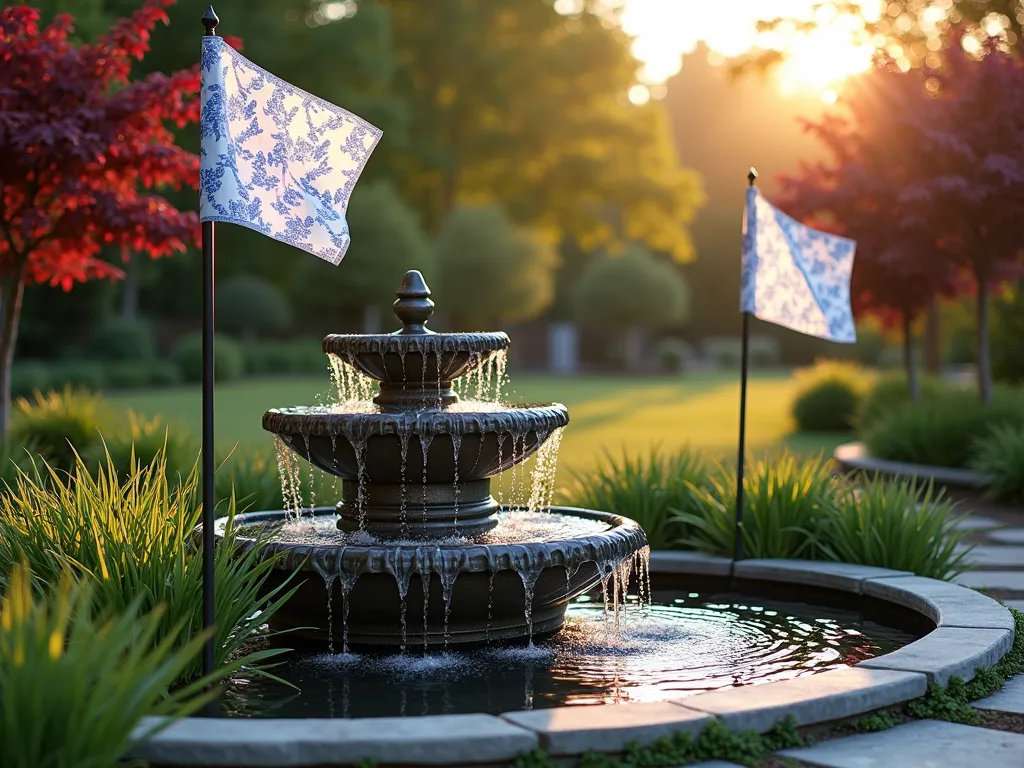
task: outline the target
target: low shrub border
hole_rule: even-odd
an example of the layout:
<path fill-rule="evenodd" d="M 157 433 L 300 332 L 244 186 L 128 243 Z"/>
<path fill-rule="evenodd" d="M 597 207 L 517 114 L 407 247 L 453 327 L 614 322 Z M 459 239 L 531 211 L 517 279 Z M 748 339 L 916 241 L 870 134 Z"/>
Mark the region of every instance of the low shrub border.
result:
<path fill-rule="evenodd" d="M 775 749 L 798 745 L 796 728 L 861 718 L 864 728 L 897 723 L 895 715 L 868 714 L 903 706 L 933 717 L 945 712 L 962 715 L 968 701 L 986 695 L 1020 667 L 1024 649 L 1024 620 L 983 594 L 947 583 L 882 569 L 838 563 L 772 560 L 737 563 L 737 577 L 792 583 L 811 583 L 842 591 L 878 596 L 925 613 L 938 629 L 901 650 L 852 667 L 789 680 L 699 694 L 674 702 L 633 703 L 590 707 L 566 707 L 502 715 L 446 715 L 417 718 L 381 718 L 369 729 L 365 720 L 311 720 L 267 721 L 189 718 L 173 725 L 133 755 L 165 768 L 190 765 L 223 766 L 294 765 L 325 766 L 389 764 L 453 765 L 464 764 L 542 768 L 552 754 L 565 766 L 568 758 L 587 768 L 679 765 L 678 760 L 720 758 L 751 765 Z M 656 552 L 652 558 L 652 571 L 722 575 L 729 573 L 729 560 L 685 552 Z M 970 652 L 963 651 L 966 636 L 971 636 Z M 961 643 L 944 643 L 955 635 Z"/>

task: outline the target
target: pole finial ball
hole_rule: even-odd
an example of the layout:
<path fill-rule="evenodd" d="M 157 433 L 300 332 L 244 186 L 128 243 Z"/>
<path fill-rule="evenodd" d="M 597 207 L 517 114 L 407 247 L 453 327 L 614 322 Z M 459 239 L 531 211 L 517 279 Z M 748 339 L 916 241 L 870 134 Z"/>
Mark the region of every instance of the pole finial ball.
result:
<path fill-rule="evenodd" d="M 201 22 L 205 29 L 205 34 L 209 36 L 215 35 L 215 29 L 219 22 L 219 18 L 215 12 L 213 6 L 209 5 L 201 20 Z"/>
<path fill-rule="evenodd" d="M 751 167 L 748 172 L 747 176 L 750 186 L 753 186 L 755 182 L 758 177 L 758 173 L 754 167 Z"/>

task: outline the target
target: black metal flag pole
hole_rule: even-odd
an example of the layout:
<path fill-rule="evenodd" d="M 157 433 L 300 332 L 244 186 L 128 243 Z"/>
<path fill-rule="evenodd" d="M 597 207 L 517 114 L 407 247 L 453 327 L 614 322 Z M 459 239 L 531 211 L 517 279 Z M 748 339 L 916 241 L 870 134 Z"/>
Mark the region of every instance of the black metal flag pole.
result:
<path fill-rule="evenodd" d="M 749 354 L 749 330 L 750 312 L 742 311 L 742 318 L 740 403 L 736 503 L 733 562 L 732 566 L 743 557 L 743 519 L 746 407 Z M 747 176 L 750 187 L 754 186 L 758 174 L 754 168 L 750 168 Z M 746 236 L 754 236 L 749 231 Z"/>
<path fill-rule="evenodd" d="M 214 448 L 214 279 L 215 237 L 213 222 L 202 222 L 201 227 L 202 257 L 202 303 L 203 307 L 202 364 L 202 479 L 203 629 L 209 633 L 203 651 L 203 675 L 212 675 L 215 665 L 215 641 L 212 633 L 215 621 L 215 557 L 214 519 L 215 509 L 214 476 L 215 471 Z M 211 4 L 201 20 L 207 36 L 213 36 L 219 20 Z"/>

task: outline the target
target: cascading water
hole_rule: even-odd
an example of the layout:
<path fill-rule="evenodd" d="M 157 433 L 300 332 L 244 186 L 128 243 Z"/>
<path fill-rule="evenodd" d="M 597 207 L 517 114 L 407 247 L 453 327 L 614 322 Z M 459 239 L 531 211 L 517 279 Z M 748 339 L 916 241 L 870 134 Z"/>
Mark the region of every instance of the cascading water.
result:
<path fill-rule="evenodd" d="M 318 406 L 269 410 L 263 427 L 275 435 L 286 513 L 249 513 L 236 518 L 243 547 L 258 547 L 278 556 L 268 589 L 286 582 L 291 569 L 314 570 L 321 578 L 303 581 L 273 619 L 273 626 L 326 642 L 332 652 L 339 635 L 343 654 L 351 647 L 382 647 L 402 651 L 421 645 L 413 638 L 421 630 L 424 650 L 485 643 L 526 643 L 560 630 L 568 601 L 600 584 L 607 595 L 609 619 L 617 622 L 631 572 L 644 590 L 646 538 L 635 523 L 608 513 L 552 508 L 559 443 L 569 415 L 560 404 L 522 406 L 505 403 L 508 337 L 502 333 L 435 334 L 424 327 L 434 307 L 422 277 L 415 271 L 406 274 L 394 308 L 404 327 L 393 335 L 327 336 L 325 345 L 336 401 Z M 341 500 L 335 509 L 315 509 L 312 468 L 316 467 L 341 479 Z M 310 463 L 308 498 L 305 503 L 299 457 Z M 440 587 L 438 605 L 431 600 L 431 582 Z M 498 477 L 498 500 L 491 495 L 492 477 Z"/>

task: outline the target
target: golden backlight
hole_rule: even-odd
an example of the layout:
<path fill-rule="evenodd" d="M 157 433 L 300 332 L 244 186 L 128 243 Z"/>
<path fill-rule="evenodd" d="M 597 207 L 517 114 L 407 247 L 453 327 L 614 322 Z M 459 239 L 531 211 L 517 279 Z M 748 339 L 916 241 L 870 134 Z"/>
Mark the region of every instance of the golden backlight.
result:
<path fill-rule="evenodd" d="M 641 103 L 657 93 L 661 84 L 680 70 L 682 54 L 692 52 L 701 41 L 710 49 L 712 61 L 721 61 L 757 50 L 777 50 L 785 53 L 785 61 L 773 72 L 784 95 L 815 93 L 827 103 L 835 102 L 846 77 L 869 69 L 877 42 L 863 33 L 865 21 L 877 20 L 886 3 L 864 0 L 858 14 L 840 12 L 835 5 L 822 4 L 821 0 L 731 0 L 727 2 L 708 2 L 704 0 L 624 0 L 620 19 L 623 29 L 634 38 L 634 54 L 643 66 L 639 79 L 643 84 L 631 90 L 629 96 L 634 103 Z M 791 19 L 773 31 L 758 31 L 758 22 L 776 18 Z M 812 31 L 801 31 L 795 22 L 816 21 Z"/>

